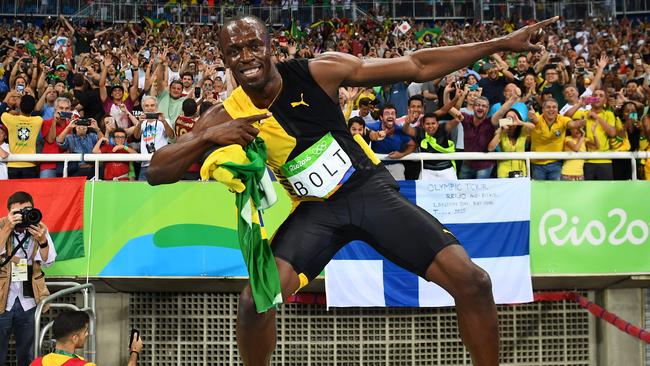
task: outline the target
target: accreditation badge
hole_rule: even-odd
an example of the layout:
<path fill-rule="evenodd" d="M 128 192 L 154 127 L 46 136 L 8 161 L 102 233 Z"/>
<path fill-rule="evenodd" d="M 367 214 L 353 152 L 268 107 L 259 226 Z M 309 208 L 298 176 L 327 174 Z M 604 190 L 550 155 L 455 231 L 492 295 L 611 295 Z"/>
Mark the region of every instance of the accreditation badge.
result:
<path fill-rule="evenodd" d="M 10 262 L 12 263 L 11 282 L 22 282 L 28 280 L 28 270 L 27 259 L 20 259 L 18 263 Z"/>

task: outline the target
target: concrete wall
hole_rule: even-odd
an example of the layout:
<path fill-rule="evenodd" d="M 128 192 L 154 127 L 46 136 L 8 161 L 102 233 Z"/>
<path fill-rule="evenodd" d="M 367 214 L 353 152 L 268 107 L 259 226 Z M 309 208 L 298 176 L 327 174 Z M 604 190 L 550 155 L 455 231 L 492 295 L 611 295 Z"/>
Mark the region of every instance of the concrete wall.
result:
<path fill-rule="evenodd" d="M 127 365 L 129 352 L 128 347 L 130 332 L 128 328 L 129 293 L 97 293 L 96 303 L 97 315 L 97 365 Z"/>
<path fill-rule="evenodd" d="M 597 327 L 599 336 L 597 345 L 598 351 L 598 366 L 624 365 L 634 366 L 637 365 L 644 365 L 644 343 L 636 338 L 629 335 L 603 320 L 598 320 Z M 637 326 L 643 327 L 644 323 L 644 304 L 643 289 L 613 289 L 603 290 L 600 297 L 603 301 L 601 304 L 605 309 L 617 315 L 621 318 Z"/>

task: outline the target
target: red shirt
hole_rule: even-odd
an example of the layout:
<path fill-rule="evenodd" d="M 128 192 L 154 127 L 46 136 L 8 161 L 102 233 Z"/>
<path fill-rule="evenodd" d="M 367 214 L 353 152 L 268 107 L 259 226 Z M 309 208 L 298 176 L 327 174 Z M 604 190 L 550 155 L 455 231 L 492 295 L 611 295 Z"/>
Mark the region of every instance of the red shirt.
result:
<path fill-rule="evenodd" d="M 42 153 L 47 154 L 56 154 L 65 152 L 56 142 L 56 138 L 65 128 L 65 119 L 63 123 L 56 123 L 55 132 L 56 132 L 55 139 L 54 143 L 48 143 L 45 139 L 49 132 L 51 127 L 55 120 L 54 118 L 43 121 L 41 132 L 44 140 L 44 145 L 42 149 Z M 40 170 L 43 171 L 43 170 L 56 169 L 56 162 L 46 162 L 40 164 Z"/>
<path fill-rule="evenodd" d="M 175 125 L 175 133 L 177 138 L 188 132 L 192 131 L 195 124 L 195 119 L 191 117 L 186 117 L 181 115 L 177 119 Z M 200 172 L 200 166 L 198 163 L 194 163 L 188 168 L 188 172 Z"/>
<path fill-rule="evenodd" d="M 129 170 L 129 162 L 104 162 L 104 180 L 112 180 L 116 177 L 122 177 L 118 180 L 129 180 L 128 176 Z M 118 149 L 117 151 L 113 152 L 113 148 L 116 146 L 107 143 L 103 143 L 100 147 L 101 154 L 119 154 L 130 153 L 126 150 L 122 149 Z"/>

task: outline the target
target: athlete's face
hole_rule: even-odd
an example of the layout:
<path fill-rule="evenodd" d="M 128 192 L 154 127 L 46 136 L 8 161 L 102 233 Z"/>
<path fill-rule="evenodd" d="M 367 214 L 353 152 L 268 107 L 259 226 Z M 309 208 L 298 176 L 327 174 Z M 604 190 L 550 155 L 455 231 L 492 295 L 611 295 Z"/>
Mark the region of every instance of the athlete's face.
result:
<path fill-rule="evenodd" d="M 270 71 L 272 67 L 271 58 L 271 49 L 268 38 L 269 39 L 265 26 L 255 19 L 247 17 L 236 21 L 228 23 L 222 30 L 220 36 L 220 41 L 224 54 L 224 59 L 226 66 L 230 68 L 235 78 L 244 88 L 257 89 L 261 89 L 265 87 L 269 79 Z"/>

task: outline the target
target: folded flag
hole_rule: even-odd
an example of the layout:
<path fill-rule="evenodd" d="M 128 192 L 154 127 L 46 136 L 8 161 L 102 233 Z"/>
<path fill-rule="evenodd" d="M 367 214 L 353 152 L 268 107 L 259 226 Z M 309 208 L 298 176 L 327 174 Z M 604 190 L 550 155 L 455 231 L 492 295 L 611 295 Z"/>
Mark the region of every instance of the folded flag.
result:
<path fill-rule="evenodd" d="M 491 278 L 495 303 L 501 304 L 529 302 L 533 301 L 529 254 L 530 210 L 530 180 L 524 179 L 492 179 L 464 181 L 400 181 L 402 194 L 437 218 L 451 230 L 476 264 L 488 272 Z M 429 307 L 452 306 L 454 302 L 452 297 L 440 287 L 409 272 L 386 259 L 364 242 L 354 241 L 342 248 L 327 265 L 325 273 L 327 307 L 376 306 Z"/>
<path fill-rule="evenodd" d="M 423 28 L 422 30 L 415 32 L 416 39 L 417 39 L 419 43 L 422 43 L 428 40 L 430 41 L 432 40 L 436 40 L 439 36 L 442 30 L 438 27 L 434 27 L 436 28 Z"/>
<path fill-rule="evenodd" d="M 257 312 L 262 313 L 282 303 L 282 296 L 279 275 L 273 254 L 268 242 L 268 238 L 264 229 L 260 211 L 270 207 L 278 200 L 265 164 L 267 157 L 266 146 L 262 139 L 257 138 L 247 146 L 245 151 L 240 145 L 231 145 L 220 148 L 210 154 L 203 164 L 200 173 L 203 180 L 211 178 L 224 184 L 232 191 L 236 192 L 236 198 L 238 235 L 240 246 L 249 274 L 249 280 Z"/>

